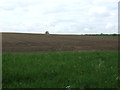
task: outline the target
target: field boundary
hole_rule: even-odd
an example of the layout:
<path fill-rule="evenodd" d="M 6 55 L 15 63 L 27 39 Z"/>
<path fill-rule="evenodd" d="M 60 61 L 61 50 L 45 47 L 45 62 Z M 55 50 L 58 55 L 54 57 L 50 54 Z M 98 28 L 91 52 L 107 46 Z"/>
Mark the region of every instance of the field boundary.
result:
<path fill-rule="evenodd" d="M 2 89 L 2 33 L 0 33 L 0 89 Z"/>

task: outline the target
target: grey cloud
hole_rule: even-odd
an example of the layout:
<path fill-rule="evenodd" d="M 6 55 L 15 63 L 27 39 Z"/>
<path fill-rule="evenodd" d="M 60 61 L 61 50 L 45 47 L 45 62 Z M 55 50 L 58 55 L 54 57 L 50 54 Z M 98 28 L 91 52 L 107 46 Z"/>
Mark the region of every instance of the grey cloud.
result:
<path fill-rule="evenodd" d="M 61 13 L 68 12 L 68 10 L 64 5 L 60 5 L 58 6 L 54 8 L 54 7 L 45 11 L 45 12 L 43 13 L 48 14 Z"/>
<path fill-rule="evenodd" d="M 24 2 L 20 0 L 15 2 L 7 2 L 7 0 L 6 1 L 5 5 L 1 6 L 0 5 L 0 9 L 10 11 L 15 10 L 17 8 L 25 8 L 29 6 L 38 5 L 38 3 L 34 2 Z"/>
<path fill-rule="evenodd" d="M 15 10 L 15 8 L 13 7 L 0 7 L 0 9 L 10 11 Z"/>
<path fill-rule="evenodd" d="M 0 23 L 3 23 L 3 27 L 1 24 L 0 28 L 6 30 L 26 32 L 45 32 L 43 31 L 48 30 L 52 33 L 109 33 L 116 32 L 117 30 L 117 25 L 114 26 L 114 27 L 107 29 L 105 28 L 108 23 L 117 23 L 117 3 L 112 3 L 107 1 L 107 2 L 103 0 L 102 2 L 98 3 L 88 0 L 74 0 L 66 1 L 68 0 L 63 1 L 57 0 L 59 1 L 51 0 L 53 1 L 45 0 L 30 0 L 30 3 L 29 1 L 19 0 L 20 1 L 10 3 L 7 5 L 1 6 L 0 9 L 5 10 L 6 12 L 5 14 L 0 12 Z M 99 6 L 103 6 L 107 8 L 107 9 L 108 10 L 103 13 L 92 13 L 92 15 L 88 15 L 88 12 L 90 8 L 95 7 L 101 7 Z M 50 5 L 55 4 L 55 6 L 51 7 L 53 6 L 48 7 L 44 5 Z M 22 10 L 18 11 L 14 9 L 18 9 L 17 8 L 23 9 Z M 15 24 L 17 27 L 18 28 L 14 28 L 10 26 L 14 26 Z M 24 24 L 24 27 L 21 27 L 23 26 L 18 24 Z M 14 12 L 10 13 L 7 11 L 12 11 Z M 115 14 L 115 15 L 110 14 L 112 13 Z M 31 9 L 32 7 L 35 9 Z M 7 1 L 9 0 L 5 0 Z"/>
<path fill-rule="evenodd" d="M 75 20 L 65 19 L 61 19 L 54 21 L 53 24 L 56 25 L 60 23 L 67 23 L 65 24 L 70 23 L 75 23 L 76 21 Z"/>

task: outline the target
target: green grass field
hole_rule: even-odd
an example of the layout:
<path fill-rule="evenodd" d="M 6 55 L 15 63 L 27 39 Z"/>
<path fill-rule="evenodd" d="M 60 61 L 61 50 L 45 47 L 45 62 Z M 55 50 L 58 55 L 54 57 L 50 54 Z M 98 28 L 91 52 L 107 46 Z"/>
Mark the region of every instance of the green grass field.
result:
<path fill-rule="evenodd" d="M 17 54 L 8 53 L 4 53 L 3 56 L 3 88 L 64 88 L 68 87 L 73 88 L 117 88 L 118 72 L 118 53 L 116 52 L 63 52 L 59 53 L 35 53 L 23 54 L 15 53 Z"/>
<path fill-rule="evenodd" d="M 97 35 L 100 36 L 109 36 L 120 37 L 120 35 Z"/>

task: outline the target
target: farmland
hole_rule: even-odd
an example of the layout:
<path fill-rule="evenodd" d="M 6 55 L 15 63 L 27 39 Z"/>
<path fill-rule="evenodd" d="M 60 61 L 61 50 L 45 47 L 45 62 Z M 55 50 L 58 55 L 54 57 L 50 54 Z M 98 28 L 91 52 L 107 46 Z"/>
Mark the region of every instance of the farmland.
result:
<path fill-rule="evenodd" d="M 3 33 L 2 36 L 3 47 L 2 49 L 3 53 L 2 57 L 3 57 L 2 61 L 3 73 L 3 88 L 68 88 L 66 87 L 73 88 L 117 88 L 118 74 L 118 37 L 110 36 L 92 36 L 70 35 L 54 35 L 34 34 L 30 34 L 10 33 Z"/>
<path fill-rule="evenodd" d="M 114 51 L 118 50 L 118 37 L 108 36 L 90 36 L 74 35 L 52 35 L 36 34 L 27 34 L 11 33 L 3 33 L 2 36 L 3 41 L 2 39 L 3 48 L 2 46 L 3 52 L 35 52 L 43 52 L 48 51 L 46 52 L 61 51 L 78 51 L 76 52 L 83 51 Z"/>

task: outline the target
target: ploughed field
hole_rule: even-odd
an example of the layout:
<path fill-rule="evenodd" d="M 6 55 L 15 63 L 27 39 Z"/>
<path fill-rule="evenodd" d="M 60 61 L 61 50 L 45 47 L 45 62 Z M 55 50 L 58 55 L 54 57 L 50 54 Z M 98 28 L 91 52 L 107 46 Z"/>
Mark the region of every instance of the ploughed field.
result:
<path fill-rule="evenodd" d="M 118 37 L 110 36 L 92 36 L 76 35 L 57 35 L 49 34 L 51 35 L 39 34 L 33 34 L 17 33 L 2 33 L 2 43 L 3 47 L 2 48 L 3 52 L 38 52 L 49 51 L 47 52 L 56 51 L 114 51 L 118 50 Z"/>

